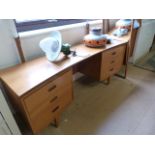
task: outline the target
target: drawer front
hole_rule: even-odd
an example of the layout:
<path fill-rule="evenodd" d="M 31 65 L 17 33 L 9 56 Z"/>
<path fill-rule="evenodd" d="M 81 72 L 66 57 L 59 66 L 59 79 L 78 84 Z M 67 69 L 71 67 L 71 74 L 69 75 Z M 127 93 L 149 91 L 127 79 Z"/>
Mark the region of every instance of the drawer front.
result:
<path fill-rule="evenodd" d="M 40 107 L 35 110 L 34 112 L 29 114 L 31 121 L 31 126 L 34 133 L 38 133 L 43 129 L 47 127 L 53 120 L 54 122 L 55 117 L 59 115 L 70 102 L 71 104 L 72 98 L 72 89 L 73 88 L 69 87 L 67 89 L 56 96 L 52 98 L 50 99 L 52 100 L 47 99 L 44 103 L 42 103 Z"/>
<path fill-rule="evenodd" d="M 55 80 L 48 83 L 42 87 L 38 88 L 39 89 L 32 93 L 28 96 L 24 98 L 24 104 L 27 111 L 27 115 L 29 116 L 29 122 L 34 133 L 38 133 L 39 132 L 43 129 L 47 127 L 55 118 L 55 117 L 59 115 L 68 104 L 71 103 L 73 97 L 72 92 L 73 94 L 72 85 L 72 74 L 71 70 L 67 72 L 63 74 L 62 74 L 56 79 Z"/>
<path fill-rule="evenodd" d="M 44 109 L 45 110 L 42 109 L 43 112 L 39 115 L 36 115 L 36 118 L 32 118 L 30 123 L 31 125 L 31 126 L 33 133 L 38 133 L 44 129 L 45 128 L 49 126 L 47 125 L 51 124 L 49 123 L 53 121 L 51 120 L 55 118 L 52 118 L 51 114 L 49 110 L 46 109 L 48 108 Z"/>
<path fill-rule="evenodd" d="M 123 55 L 124 57 L 125 47 L 127 46 L 123 45 L 122 46 L 116 47 L 109 50 L 105 52 L 103 52 L 102 57 L 103 55 L 103 59 L 107 60 L 111 60 L 122 57 Z"/>
<path fill-rule="evenodd" d="M 69 71 L 65 73 L 56 79 L 56 80 L 49 82 L 34 92 L 32 92 L 29 96 L 24 99 L 24 101 L 26 108 L 29 113 L 32 113 L 34 111 L 39 107 L 40 107 L 42 103 L 48 99 L 50 100 L 56 96 L 57 96 L 58 92 L 60 94 L 62 92 L 66 90 L 64 89 L 70 86 L 71 88 L 72 82 L 72 73 L 73 72 Z"/>
<path fill-rule="evenodd" d="M 123 63 L 125 51 L 125 46 L 120 46 L 115 48 L 114 48 L 105 52 L 102 54 L 101 73 L 101 80 L 104 80 L 118 72 L 119 72 L 120 69 Z"/>
<path fill-rule="evenodd" d="M 72 88 L 73 90 L 72 85 L 71 85 L 67 87 L 66 88 L 64 91 L 59 91 L 58 96 L 58 100 L 59 106 L 60 104 L 62 108 L 64 108 L 70 104 L 73 99 L 73 92 Z"/>
<path fill-rule="evenodd" d="M 63 108 L 67 106 L 70 102 L 71 104 L 72 98 L 72 89 L 73 88 L 69 87 L 68 88 L 64 90 L 66 91 L 61 92 L 61 94 L 59 93 L 55 96 L 50 99 L 45 100 L 45 101 L 41 103 L 43 104 L 39 104 L 41 105 L 33 111 L 34 112 L 29 113 L 29 115 L 32 121 L 34 121 L 38 120 L 38 118 L 47 113 L 51 113 L 50 114 L 52 118 L 54 116 L 56 111 L 63 110 Z M 60 107 L 59 108 L 55 110 L 56 107 Z"/>
<path fill-rule="evenodd" d="M 51 106 L 50 104 L 46 103 L 46 106 L 43 106 L 38 109 L 33 113 L 30 114 L 31 120 L 31 126 L 34 133 L 38 133 L 48 126 L 53 120 L 54 122 L 55 115 L 58 115 L 59 112 L 60 114 L 61 108 L 56 102 L 55 106 Z"/>

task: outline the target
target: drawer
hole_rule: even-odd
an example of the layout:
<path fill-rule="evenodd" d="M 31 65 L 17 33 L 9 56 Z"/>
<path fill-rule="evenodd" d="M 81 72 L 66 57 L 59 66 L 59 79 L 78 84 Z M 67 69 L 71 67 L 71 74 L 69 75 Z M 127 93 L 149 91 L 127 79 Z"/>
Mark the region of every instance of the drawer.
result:
<path fill-rule="evenodd" d="M 113 75 L 118 72 L 119 72 L 120 69 L 123 64 L 124 57 L 125 51 L 125 46 L 120 46 L 109 50 L 108 51 L 103 53 L 102 55 L 101 68 L 101 80 L 105 80 L 109 77 Z"/>
<path fill-rule="evenodd" d="M 40 106 L 33 111 L 28 113 L 30 114 L 29 115 L 32 121 L 35 121 L 44 114 L 49 112 L 50 113 L 52 114 L 52 116 L 54 115 L 55 111 L 54 111 L 53 110 L 58 106 L 59 106 L 59 107 L 62 111 L 64 107 L 65 108 L 70 102 L 71 104 L 72 98 L 72 89 L 71 87 L 69 88 L 68 86 L 67 90 L 66 88 L 64 92 L 63 90 L 63 94 L 61 91 L 61 94 L 59 94 L 53 97 L 50 98 L 52 99 L 47 99 L 43 102 L 40 105 Z M 52 113 L 52 112 L 52 111 L 54 112 Z"/>
<path fill-rule="evenodd" d="M 120 68 L 116 67 L 113 67 L 108 70 L 108 75 L 111 76 L 118 72 L 119 72 Z"/>
<path fill-rule="evenodd" d="M 117 58 L 118 59 L 122 57 L 124 57 L 125 49 L 126 46 L 123 45 L 123 46 L 116 47 L 109 50 L 105 52 L 103 52 L 102 57 L 103 59 L 111 61 L 112 60 Z"/>
<path fill-rule="evenodd" d="M 72 86 L 68 86 L 65 90 L 66 91 L 62 91 L 58 93 L 59 95 L 58 99 L 59 105 L 61 105 L 62 108 L 64 108 L 70 104 L 73 99 L 73 95 Z"/>
<path fill-rule="evenodd" d="M 56 106 L 52 108 L 50 106 L 45 108 L 42 108 L 42 109 L 41 113 L 39 113 L 37 114 L 36 112 L 36 115 L 34 114 L 31 120 L 31 127 L 33 131 L 33 132 L 37 133 L 44 129 L 44 128 L 48 127 L 49 124 L 54 121 L 55 116 L 59 114 L 57 113 L 60 113 L 61 109 L 59 105 L 57 106 Z"/>
<path fill-rule="evenodd" d="M 42 117 L 42 116 L 47 114 L 50 113 L 50 117 L 51 117 L 51 113 L 52 109 L 56 107 L 58 105 L 58 101 L 57 97 L 53 97 L 55 98 L 51 98 L 51 100 L 48 100 L 48 99 L 41 103 L 40 106 L 33 111 L 31 112 L 29 112 L 29 116 L 31 120 L 32 121 L 36 121 L 37 119 Z"/>
<path fill-rule="evenodd" d="M 108 70 L 112 68 L 120 68 L 121 67 L 123 63 L 123 58 L 125 57 L 120 57 L 122 58 L 114 59 L 113 59 L 109 61 L 105 60 L 108 62 L 103 62 L 102 65 L 102 70 L 104 71 L 108 69 Z"/>
<path fill-rule="evenodd" d="M 104 69 L 105 67 L 105 69 L 109 68 L 108 69 L 112 67 L 117 67 L 115 68 L 119 67 L 118 68 L 122 66 L 124 58 L 125 50 L 125 46 L 119 46 L 121 47 L 117 47 L 108 51 L 103 53 L 102 56 L 102 64 L 101 64 L 103 68 Z"/>
<path fill-rule="evenodd" d="M 117 61 L 111 64 L 107 64 L 102 66 L 101 77 L 102 80 L 104 80 L 113 75 L 117 73 L 117 71 L 118 73 L 121 68 L 123 62 L 123 58 L 121 61 Z"/>
<path fill-rule="evenodd" d="M 28 113 L 30 119 L 30 123 L 33 131 L 36 133 L 40 132 L 43 129 L 49 125 L 55 118 L 56 117 L 61 114 L 61 113 L 68 104 L 71 103 L 73 97 L 72 92 L 72 86 L 71 84 L 63 88 L 59 91 L 53 96 L 50 97 L 52 98 L 46 98 L 46 100 L 44 102 L 40 103 L 38 107 L 32 111 Z"/>
<path fill-rule="evenodd" d="M 117 66 L 114 67 L 113 65 L 112 67 L 106 68 L 103 70 L 102 71 L 101 76 L 101 80 L 105 80 L 109 77 L 119 72 L 120 68 L 121 67 L 115 67 Z"/>
<path fill-rule="evenodd" d="M 72 73 L 73 72 L 69 71 L 63 74 L 59 77 L 56 79 L 45 84 L 45 85 L 38 88 L 37 89 L 37 90 L 29 94 L 30 95 L 24 98 L 24 103 L 26 107 L 26 108 L 28 111 L 30 113 L 34 111 L 39 107 L 40 107 L 42 103 L 48 99 L 51 100 L 51 99 L 59 94 L 59 95 L 67 90 L 64 90 L 69 87 L 71 87 L 72 83 Z"/>
<path fill-rule="evenodd" d="M 61 97 L 59 97 L 51 99 L 51 101 L 48 100 L 42 104 L 42 106 L 32 113 L 30 114 L 31 124 L 31 125 L 33 132 L 37 133 L 41 131 L 41 130 L 45 128 L 52 122 L 53 122 L 56 117 L 61 114 L 61 113 L 66 105 L 60 103 L 63 102 L 64 104 L 64 96 Z M 69 98 L 67 99 L 67 103 L 68 105 Z M 66 99 L 65 100 L 66 102 Z"/>

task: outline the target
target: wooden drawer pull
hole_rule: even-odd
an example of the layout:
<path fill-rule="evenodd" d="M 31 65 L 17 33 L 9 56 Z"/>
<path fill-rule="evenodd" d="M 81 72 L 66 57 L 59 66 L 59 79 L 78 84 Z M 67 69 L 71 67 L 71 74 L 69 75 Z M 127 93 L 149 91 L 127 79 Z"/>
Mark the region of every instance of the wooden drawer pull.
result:
<path fill-rule="evenodd" d="M 112 55 L 116 55 L 116 52 L 112 52 Z"/>
<path fill-rule="evenodd" d="M 53 113 L 57 111 L 60 107 L 58 106 L 52 110 Z"/>
<path fill-rule="evenodd" d="M 50 103 L 54 102 L 58 97 L 56 95 L 54 98 L 50 100 Z"/>
<path fill-rule="evenodd" d="M 56 87 L 56 85 L 53 85 L 52 87 L 48 89 L 48 93 L 49 92 L 55 89 Z"/>
<path fill-rule="evenodd" d="M 116 61 L 113 61 L 115 60 L 111 61 L 111 65 L 112 64 Z"/>
<path fill-rule="evenodd" d="M 111 68 L 110 71 L 113 71 L 115 69 Z"/>

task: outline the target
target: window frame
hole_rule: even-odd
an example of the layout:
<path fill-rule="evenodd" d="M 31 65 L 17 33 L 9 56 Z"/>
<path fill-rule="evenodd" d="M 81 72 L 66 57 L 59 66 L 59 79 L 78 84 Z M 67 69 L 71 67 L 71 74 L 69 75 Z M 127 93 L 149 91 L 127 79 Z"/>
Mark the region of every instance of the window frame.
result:
<path fill-rule="evenodd" d="M 15 18 L 14 20 L 16 27 L 18 33 L 30 31 L 38 30 L 42 29 L 51 28 L 70 25 L 81 23 L 93 21 L 94 21 L 99 19 L 40 19 L 39 21 L 39 19 L 35 21 L 36 20 L 32 21 L 18 22 L 17 21 Z M 55 21 L 56 20 L 58 21 Z"/>

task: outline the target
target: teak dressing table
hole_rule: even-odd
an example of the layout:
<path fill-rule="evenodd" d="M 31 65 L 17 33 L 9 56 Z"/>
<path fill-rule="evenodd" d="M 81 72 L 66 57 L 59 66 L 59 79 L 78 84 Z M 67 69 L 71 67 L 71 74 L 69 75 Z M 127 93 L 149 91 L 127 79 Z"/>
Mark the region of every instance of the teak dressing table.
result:
<path fill-rule="evenodd" d="M 107 44 L 104 48 L 89 48 L 82 44 L 77 45 L 72 47 L 72 50 L 76 50 L 78 56 L 72 56 L 72 55 L 67 58 L 61 55 L 58 61 L 53 63 L 48 61 L 46 57 L 42 57 L 1 71 L 1 80 L 4 86 L 9 97 L 11 102 L 17 111 L 19 111 L 23 118 L 31 129 L 34 134 L 41 132 L 45 128 L 51 123 L 55 123 L 55 125 L 58 125 L 60 115 L 68 105 L 72 102 L 73 98 L 73 79 L 72 81 L 73 69 L 78 65 L 78 71 L 81 72 L 98 80 L 109 80 L 111 76 L 119 72 L 122 66 L 127 63 L 128 53 L 127 47 L 130 36 L 130 35 L 119 38 L 113 36 L 113 40 L 111 44 Z"/>

